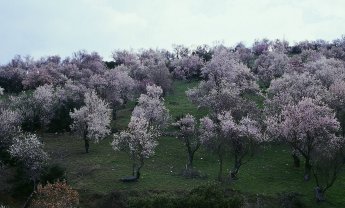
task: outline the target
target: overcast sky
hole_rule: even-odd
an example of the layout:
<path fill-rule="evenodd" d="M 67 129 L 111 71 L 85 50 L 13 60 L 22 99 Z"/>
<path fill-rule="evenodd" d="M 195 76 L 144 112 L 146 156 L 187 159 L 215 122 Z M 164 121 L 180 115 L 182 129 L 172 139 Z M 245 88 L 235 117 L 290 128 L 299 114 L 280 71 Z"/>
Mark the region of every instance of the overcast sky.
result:
<path fill-rule="evenodd" d="M 7 63 L 15 54 L 28 55 L 38 58 L 42 56 L 51 55 L 69 56 L 74 52 L 82 49 L 99 52 L 106 60 L 110 60 L 111 52 L 117 49 L 163 48 L 171 49 L 172 44 L 183 44 L 187 46 L 194 46 L 200 44 L 212 44 L 216 42 L 221 42 L 227 45 L 232 45 L 241 41 L 249 46 L 256 39 L 266 38 L 273 39 L 284 39 L 292 43 L 303 40 L 312 40 L 319 39 L 332 40 L 341 37 L 345 32 L 345 0 L 169 0 L 30 0 L 0 0 L 0 64 Z"/>

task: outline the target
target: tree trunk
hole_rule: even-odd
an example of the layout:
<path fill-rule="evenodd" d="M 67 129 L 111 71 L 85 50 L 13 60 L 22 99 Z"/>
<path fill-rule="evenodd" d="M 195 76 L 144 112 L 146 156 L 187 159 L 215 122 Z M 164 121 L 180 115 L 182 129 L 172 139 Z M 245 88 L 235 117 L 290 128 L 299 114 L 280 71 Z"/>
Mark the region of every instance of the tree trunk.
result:
<path fill-rule="evenodd" d="M 230 174 L 231 178 L 231 179 L 235 179 L 238 173 L 239 169 L 240 168 L 242 164 L 241 159 L 240 160 L 236 154 L 235 156 L 234 167 Z"/>
<path fill-rule="evenodd" d="M 31 194 L 29 196 L 25 202 L 25 205 L 24 203 L 23 208 L 25 208 L 29 207 L 31 200 L 34 195 L 36 188 L 36 180 L 33 180 L 33 190 Z"/>
<path fill-rule="evenodd" d="M 84 140 L 85 144 L 85 150 L 87 154 L 89 151 L 89 141 L 86 137 Z"/>
<path fill-rule="evenodd" d="M 186 169 L 188 170 L 192 169 L 192 165 L 193 155 L 191 148 L 190 143 L 188 138 L 185 138 L 185 145 L 188 153 L 187 162 Z"/>
<path fill-rule="evenodd" d="M 136 178 L 137 180 L 140 179 L 140 168 L 138 168 L 136 172 Z"/>
<path fill-rule="evenodd" d="M 139 179 L 141 174 L 140 173 L 141 168 L 144 166 L 144 158 L 141 158 L 140 160 L 140 164 L 137 168 L 136 173 L 136 179 L 138 180 Z"/>
<path fill-rule="evenodd" d="M 292 155 L 294 162 L 294 167 L 298 168 L 299 166 L 300 168 L 300 159 L 296 153 L 294 152 L 293 151 Z"/>
<path fill-rule="evenodd" d="M 341 131 L 343 137 L 345 137 L 345 123 L 343 120 L 342 124 Z"/>
<path fill-rule="evenodd" d="M 311 173 L 311 169 L 312 167 L 310 163 L 310 158 L 306 158 L 305 163 L 305 172 L 304 179 L 305 181 L 309 181 Z"/>
<path fill-rule="evenodd" d="M 316 200 L 317 202 L 321 202 L 325 201 L 325 191 L 319 187 L 318 186 L 314 189 L 315 193 Z"/>
<path fill-rule="evenodd" d="M 25 205 L 24 203 L 23 208 L 28 208 L 30 204 L 32 198 L 34 194 L 34 190 L 29 196 L 25 202 Z"/>
<path fill-rule="evenodd" d="M 193 169 L 193 163 L 194 153 L 192 152 L 188 152 L 188 156 L 187 169 L 191 169 L 189 170 Z"/>
<path fill-rule="evenodd" d="M 83 136 L 85 148 L 86 153 L 90 152 L 89 151 L 89 141 L 87 137 L 87 130 L 83 132 Z"/>
<path fill-rule="evenodd" d="M 193 168 L 193 161 L 195 152 L 197 151 L 200 146 L 200 143 L 196 144 L 196 146 L 192 147 L 191 146 L 190 142 L 188 138 L 186 138 L 185 141 L 185 143 L 187 150 L 188 153 L 187 164 L 186 168 L 189 170 L 192 170 Z"/>
<path fill-rule="evenodd" d="M 223 163 L 223 158 L 222 154 L 219 154 L 219 170 L 218 177 L 218 181 L 222 181 L 222 177 Z"/>
<path fill-rule="evenodd" d="M 117 112 L 115 108 L 116 107 L 113 107 L 112 114 L 112 118 L 115 120 L 117 116 Z"/>

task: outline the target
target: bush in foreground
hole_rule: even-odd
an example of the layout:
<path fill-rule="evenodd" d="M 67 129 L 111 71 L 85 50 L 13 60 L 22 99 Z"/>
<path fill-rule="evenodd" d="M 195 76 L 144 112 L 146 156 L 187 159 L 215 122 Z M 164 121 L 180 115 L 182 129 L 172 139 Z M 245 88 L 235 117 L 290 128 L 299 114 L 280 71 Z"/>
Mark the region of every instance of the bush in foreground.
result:
<path fill-rule="evenodd" d="M 58 208 L 62 207 L 67 208 L 77 207 L 79 203 L 79 195 L 77 191 L 72 189 L 69 185 L 66 184 L 66 182 L 57 182 L 52 184 L 48 183 L 46 186 L 38 185 L 37 190 L 35 193 L 35 197 L 32 202 L 30 207 L 35 208 L 49 207 L 50 208 Z"/>

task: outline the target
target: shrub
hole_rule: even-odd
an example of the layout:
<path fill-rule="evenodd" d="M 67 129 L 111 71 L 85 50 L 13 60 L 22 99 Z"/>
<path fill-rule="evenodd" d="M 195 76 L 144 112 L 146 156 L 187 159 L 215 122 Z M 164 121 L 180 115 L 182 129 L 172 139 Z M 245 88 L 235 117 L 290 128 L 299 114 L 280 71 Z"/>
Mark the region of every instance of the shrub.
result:
<path fill-rule="evenodd" d="M 59 181 L 52 184 L 48 183 L 46 186 L 38 185 L 37 190 L 35 193 L 35 197 L 32 202 L 30 207 L 35 208 L 49 207 L 50 208 L 58 208 L 62 207 L 67 208 L 77 207 L 79 203 L 79 196 L 78 192 L 74 190 L 64 182 L 59 182 Z"/>

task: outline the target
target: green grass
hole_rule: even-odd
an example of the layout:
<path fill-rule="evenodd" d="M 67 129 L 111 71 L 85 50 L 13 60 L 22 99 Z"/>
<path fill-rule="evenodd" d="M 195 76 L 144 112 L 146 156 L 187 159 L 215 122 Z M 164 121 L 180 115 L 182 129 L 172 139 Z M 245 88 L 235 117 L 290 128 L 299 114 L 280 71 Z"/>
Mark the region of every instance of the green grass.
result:
<path fill-rule="evenodd" d="M 180 171 L 184 168 L 186 160 L 185 148 L 181 142 L 173 137 L 160 137 L 155 156 L 146 160 L 140 181 L 136 183 L 123 183 L 119 181 L 120 178 L 131 174 L 131 161 L 126 153 L 113 151 L 110 145 L 111 138 L 106 138 L 98 144 L 90 144 L 90 153 L 85 154 L 82 140 L 68 134 L 46 134 L 44 138 L 46 150 L 50 153 L 52 162 L 60 164 L 65 167 L 68 181 L 74 188 L 78 190 L 82 197 L 88 194 L 99 194 L 104 195 L 114 190 L 141 191 L 157 190 L 162 191 L 183 191 L 190 190 L 195 187 L 215 181 L 218 173 L 218 163 L 217 158 L 203 149 L 196 153 L 194 166 L 208 177 L 205 179 L 186 179 L 179 175 Z M 326 195 L 328 201 L 318 206 L 314 201 L 313 188 L 315 184 L 313 180 L 307 182 L 303 182 L 303 167 L 297 168 L 293 167 L 289 148 L 284 145 L 268 145 L 262 151 L 240 169 L 239 179 L 229 186 L 249 196 L 254 196 L 258 194 L 269 197 L 277 197 L 277 193 L 288 192 L 297 192 L 302 194 L 302 200 L 310 207 L 345 207 L 345 178 L 343 173 Z M 173 118 L 183 114 L 190 113 L 199 118 L 206 114 L 205 110 L 198 109 L 185 97 L 185 90 L 197 86 L 197 82 L 189 82 L 179 81 L 174 83 L 174 92 L 165 97 L 165 102 Z M 127 107 L 118 111 L 117 118 L 112 125 L 118 129 L 124 129 L 127 125 L 134 103 L 128 103 Z M 224 172 L 229 171 L 233 164 L 231 158 L 226 158 Z"/>
<path fill-rule="evenodd" d="M 199 109 L 194 105 L 187 99 L 185 91 L 192 88 L 196 87 L 198 84 L 198 82 L 176 81 L 173 84 L 173 92 L 168 95 L 165 99 L 165 104 L 167 108 L 168 108 L 173 119 L 177 117 L 178 116 L 184 115 L 188 113 L 194 116 L 199 119 L 200 118 L 206 115 L 207 113 L 206 109 Z"/>

